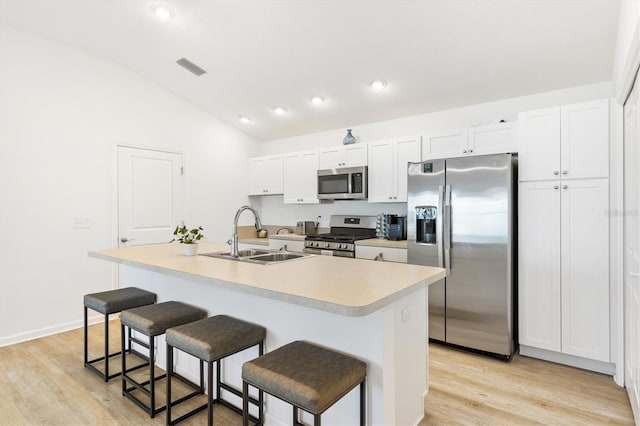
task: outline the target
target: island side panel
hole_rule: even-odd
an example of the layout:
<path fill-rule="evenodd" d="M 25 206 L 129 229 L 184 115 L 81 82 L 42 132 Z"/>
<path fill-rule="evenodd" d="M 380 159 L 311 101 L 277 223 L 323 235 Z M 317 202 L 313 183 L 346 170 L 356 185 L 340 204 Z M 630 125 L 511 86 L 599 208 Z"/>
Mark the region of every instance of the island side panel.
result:
<path fill-rule="evenodd" d="M 217 287 L 214 280 L 210 283 L 172 276 L 133 267 L 120 265 L 120 274 L 123 287 L 131 285 L 157 292 L 159 301 L 178 300 L 205 308 L 212 315 L 223 313 L 263 325 L 268 329 L 266 350 L 270 351 L 294 340 L 306 340 L 315 342 L 355 356 L 368 363 L 367 400 L 367 425 L 393 425 L 416 424 L 424 414 L 424 395 L 427 389 L 427 364 L 426 285 L 379 311 L 363 317 L 349 317 Z M 359 396 L 357 390 L 345 397 L 323 415 L 323 424 L 357 424 Z M 257 350 L 251 349 L 228 359 L 224 364 L 223 377 L 235 386 L 240 387 L 241 364 L 257 356 Z M 266 424 L 289 424 L 292 407 L 268 396 L 266 406 Z M 197 379 L 197 361 L 180 353 L 177 358 L 177 370 L 191 379 Z M 166 360 L 163 338 L 158 341 L 158 365 L 164 369 Z M 302 415 L 305 422 L 311 420 L 308 415 Z"/>
<path fill-rule="evenodd" d="M 428 390 L 428 329 L 427 300 L 428 294 L 427 287 L 425 286 L 384 309 L 384 330 L 383 337 L 384 365 L 383 378 L 384 382 L 385 416 L 384 423 L 390 425 L 417 425 L 424 416 L 424 399 Z"/>

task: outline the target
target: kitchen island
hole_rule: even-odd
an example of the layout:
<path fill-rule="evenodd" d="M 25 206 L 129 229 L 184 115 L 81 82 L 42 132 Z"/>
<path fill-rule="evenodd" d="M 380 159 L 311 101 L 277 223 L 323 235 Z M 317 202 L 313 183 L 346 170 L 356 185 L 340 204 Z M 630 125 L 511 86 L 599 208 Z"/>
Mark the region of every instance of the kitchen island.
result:
<path fill-rule="evenodd" d="M 418 423 L 424 414 L 424 398 L 428 385 L 427 368 L 427 286 L 443 278 L 445 271 L 439 268 L 324 256 L 313 256 L 266 265 L 200 256 L 185 256 L 181 245 L 175 243 L 93 251 L 88 254 L 92 257 L 118 263 L 121 286 L 135 286 L 158 293 L 158 301 L 177 300 L 207 309 L 210 315 L 227 314 L 265 326 L 267 330 L 266 352 L 295 340 L 308 340 L 355 356 L 368 363 L 367 390 L 367 425 L 406 425 Z M 323 423 L 345 425 L 358 423 L 358 391 L 353 391 L 323 415 Z M 222 376 L 240 388 L 240 371 L 242 363 L 257 356 L 257 350 L 249 350 L 225 360 Z M 288 424 L 291 417 L 291 407 L 277 399 L 266 397 L 266 424 Z M 179 353 L 176 362 L 176 371 L 196 380 L 198 362 L 189 356 Z M 203 241 L 199 253 L 228 251 L 228 245 Z M 158 366 L 165 367 L 164 339 L 158 339 Z M 311 417 L 303 415 L 302 420 L 308 421 Z"/>

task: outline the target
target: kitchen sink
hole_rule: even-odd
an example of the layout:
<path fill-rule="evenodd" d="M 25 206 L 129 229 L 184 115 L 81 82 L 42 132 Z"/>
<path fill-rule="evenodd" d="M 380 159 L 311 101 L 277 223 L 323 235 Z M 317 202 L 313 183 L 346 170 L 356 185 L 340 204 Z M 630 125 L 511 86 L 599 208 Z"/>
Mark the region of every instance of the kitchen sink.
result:
<path fill-rule="evenodd" d="M 265 254 L 253 257 L 252 259 L 267 262 L 274 262 L 290 260 L 299 258 L 309 256 L 308 254 L 299 253 L 283 252 L 279 252 L 275 253 Z"/>
<path fill-rule="evenodd" d="M 311 254 L 295 252 L 274 251 L 255 249 L 242 249 L 238 251 L 239 256 L 237 257 L 232 256 L 230 252 L 219 252 L 205 253 L 199 254 L 202 256 L 212 257 L 244 262 L 263 264 L 270 264 L 312 256 Z"/>

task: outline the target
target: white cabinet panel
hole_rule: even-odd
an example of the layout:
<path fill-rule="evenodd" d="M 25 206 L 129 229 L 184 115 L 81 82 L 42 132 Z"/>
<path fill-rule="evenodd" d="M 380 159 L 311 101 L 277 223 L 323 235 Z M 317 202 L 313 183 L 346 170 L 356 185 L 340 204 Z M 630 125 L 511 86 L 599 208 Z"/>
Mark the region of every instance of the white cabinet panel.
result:
<path fill-rule="evenodd" d="M 298 240 L 288 240 L 269 238 L 269 250 L 282 250 L 298 252 L 303 252 L 304 246 L 304 241 Z"/>
<path fill-rule="evenodd" d="M 587 178 L 608 177 L 609 153 L 609 101 L 605 100 L 563 106 L 561 110 L 561 172 L 564 178 Z"/>
<path fill-rule="evenodd" d="M 519 113 L 519 177 L 521 181 L 539 180 L 597 178 L 608 177 L 609 151 L 609 100 L 595 101 Z"/>
<path fill-rule="evenodd" d="M 407 170 L 409 162 L 417 162 L 421 160 L 421 137 L 418 135 L 404 138 L 400 138 L 394 139 L 395 153 L 394 163 L 396 167 L 396 195 L 394 195 L 394 201 L 399 202 L 407 202 L 408 176 L 408 172 Z"/>
<path fill-rule="evenodd" d="M 406 263 L 407 261 L 407 250 L 399 248 L 391 248 L 372 246 L 364 246 L 356 245 L 356 258 L 363 259 L 387 261 L 393 262 Z"/>
<path fill-rule="evenodd" d="M 467 129 L 460 129 L 437 133 L 426 136 L 422 145 L 422 156 L 423 160 L 503 153 L 512 153 L 518 151 L 517 135 L 515 131 L 515 122 L 505 122 L 478 126 Z"/>
<path fill-rule="evenodd" d="M 319 158 L 318 151 L 304 151 L 284 154 L 284 195 L 283 199 L 285 204 L 315 204 L 319 203 L 317 195 L 317 174 Z"/>
<path fill-rule="evenodd" d="M 420 135 L 370 142 L 368 148 L 369 180 L 368 198 L 369 202 L 407 202 L 407 163 L 420 161 Z"/>
<path fill-rule="evenodd" d="M 341 167 L 355 167 L 367 165 L 367 144 L 353 144 L 349 145 L 346 145 L 324 148 L 319 149 L 319 169 L 331 169 Z"/>
<path fill-rule="evenodd" d="M 391 140 L 370 142 L 368 148 L 368 163 L 369 167 L 368 174 L 368 202 L 390 202 L 395 192 L 394 184 L 395 170 L 393 166 L 393 152 L 394 148 Z"/>
<path fill-rule="evenodd" d="M 555 351 L 561 351 L 561 289 L 560 248 L 560 196 L 559 181 L 554 182 L 531 182 L 521 183 L 519 187 L 519 295 L 519 342 L 522 344 Z"/>
<path fill-rule="evenodd" d="M 499 123 L 474 127 L 469 129 L 468 140 L 468 155 L 483 155 L 513 152 L 518 152 L 518 147 L 516 129 L 516 124 L 510 121 L 505 123 Z"/>
<path fill-rule="evenodd" d="M 561 226 L 562 292 L 562 352 L 569 354 L 602 361 L 609 362 L 609 226 L 608 214 L 609 208 L 608 179 L 591 179 L 585 180 L 562 182 L 561 192 L 562 220 Z"/>
<path fill-rule="evenodd" d="M 249 158 L 249 195 L 262 195 L 283 194 L 283 156 L 280 154 L 277 155 Z"/>
<path fill-rule="evenodd" d="M 552 179 L 558 179 L 560 175 L 560 108 L 555 107 L 520 113 L 518 118 L 519 164 L 519 177 L 520 181 Z"/>
<path fill-rule="evenodd" d="M 463 156 L 467 154 L 468 140 L 468 135 L 466 128 L 431 134 L 425 136 L 422 147 L 422 160 L 458 157 Z"/>
<path fill-rule="evenodd" d="M 525 345 L 609 363 L 609 258 L 608 179 L 583 180 L 521 182 L 519 188 L 519 341 Z"/>

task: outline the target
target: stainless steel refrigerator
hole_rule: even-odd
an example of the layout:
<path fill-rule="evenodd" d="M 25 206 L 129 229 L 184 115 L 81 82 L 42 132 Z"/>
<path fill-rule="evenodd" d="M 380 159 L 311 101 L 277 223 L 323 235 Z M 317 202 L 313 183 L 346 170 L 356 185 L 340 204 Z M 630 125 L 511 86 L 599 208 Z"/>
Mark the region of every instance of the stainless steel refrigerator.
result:
<path fill-rule="evenodd" d="M 517 157 L 511 153 L 427 161 L 408 164 L 408 262 L 412 264 L 439 266 L 448 269 L 446 278 L 429 287 L 429 335 L 431 339 L 491 353 L 509 359 L 515 350 L 515 316 L 517 207 Z"/>

